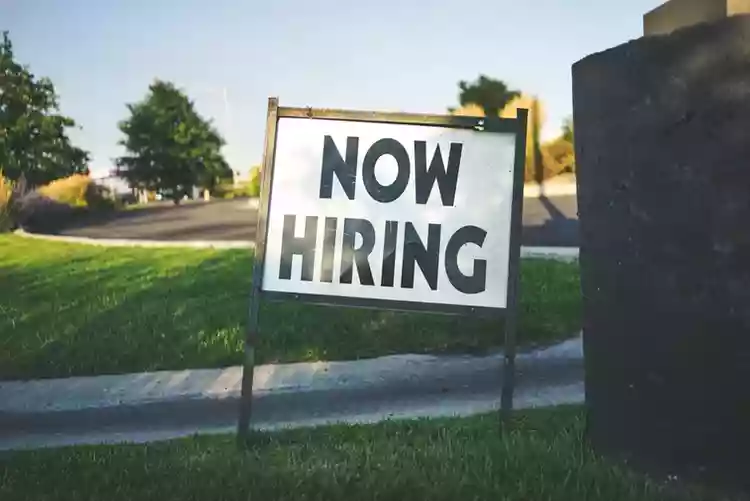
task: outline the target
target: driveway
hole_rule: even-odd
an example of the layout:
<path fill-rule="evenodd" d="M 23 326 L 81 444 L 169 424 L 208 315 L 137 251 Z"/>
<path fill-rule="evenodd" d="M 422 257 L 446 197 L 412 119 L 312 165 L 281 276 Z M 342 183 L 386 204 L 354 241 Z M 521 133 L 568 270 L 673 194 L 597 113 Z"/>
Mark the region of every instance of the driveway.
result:
<path fill-rule="evenodd" d="M 120 212 L 106 219 L 92 220 L 85 224 L 63 230 L 59 234 L 95 238 L 119 238 L 157 240 L 238 240 L 251 241 L 255 239 L 257 210 L 251 207 L 246 199 L 238 200 L 219 200 L 208 203 L 201 201 L 192 201 L 176 206 L 168 202 L 153 204 L 149 206 Z M 522 244 L 529 246 L 578 246 L 577 200 L 575 196 L 558 196 L 560 197 L 524 198 L 524 207 Z"/>

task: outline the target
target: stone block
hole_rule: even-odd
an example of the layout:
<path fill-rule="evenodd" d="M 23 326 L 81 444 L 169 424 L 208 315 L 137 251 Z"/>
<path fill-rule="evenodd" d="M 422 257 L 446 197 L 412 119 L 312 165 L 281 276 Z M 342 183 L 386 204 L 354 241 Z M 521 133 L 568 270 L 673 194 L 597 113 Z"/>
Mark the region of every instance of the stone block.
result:
<path fill-rule="evenodd" d="M 581 60 L 572 67 L 578 195 L 587 407 L 591 442 L 601 451 L 632 458 L 634 463 L 655 471 L 702 475 L 721 482 L 750 486 L 750 259 L 750 43 L 750 16 L 742 15 L 683 29 L 666 36 L 641 38 Z"/>
<path fill-rule="evenodd" d="M 750 13 L 750 0 L 670 0 L 644 15 L 644 36 L 668 34 L 677 29 L 690 26 L 704 22 L 711 22 L 736 15 Z"/>

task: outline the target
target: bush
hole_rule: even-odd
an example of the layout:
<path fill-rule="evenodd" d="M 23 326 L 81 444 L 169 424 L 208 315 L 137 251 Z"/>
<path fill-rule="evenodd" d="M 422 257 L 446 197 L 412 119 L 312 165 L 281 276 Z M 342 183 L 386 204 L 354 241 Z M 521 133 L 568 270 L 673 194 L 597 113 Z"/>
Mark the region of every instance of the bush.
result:
<path fill-rule="evenodd" d="M 108 189 L 96 184 L 88 175 L 76 174 L 69 177 L 56 180 L 38 190 L 40 194 L 54 201 L 74 207 L 87 207 L 96 211 L 110 209 L 114 207 L 114 203 L 112 200 Z"/>
<path fill-rule="evenodd" d="M 255 166 L 251 168 L 249 177 L 250 179 L 248 187 L 248 192 L 250 197 L 259 197 L 261 189 L 261 175 L 259 166 Z"/>
<path fill-rule="evenodd" d="M 90 214 L 106 212 L 117 208 L 118 203 L 113 200 L 108 189 L 96 184 L 89 176 L 77 174 L 66 178 L 56 180 L 36 190 L 22 195 L 18 192 L 15 197 L 12 206 L 15 223 L 26 230 L 33 232 L 54 232 Z"/>
<path fill-rule="evenodd" d="M 241 197 L 256 198 L 260 196 L 261 184 L 260 166 L 255 166 L 250 170 L 249 177 L 249 181 L 241 183 L 233 189 L 233 197 Z"/>
<path fill-rule="evenodd" d="M 573 143 L 562 137 L 548 143 L 543 146 L 543 152 L 546 158 L 546 161 L 554 165 L 556 170 L 560 173 L 567 172 L 575 173 L 575 155 Z"/>
<path fill-rule="evenodd" d="M 227 199 L 231 199 L 235 197 L 236 188 L 232 182 L 222 182 L 214 187 L 211 191 L 211 195 L 218 198 Z"/>
<path fill-rule="evenodd" d="M 69 177 L 56 180 L 38 189 L 38 193 L 52 200 L 74 207 L 82 207 L 87 206 L 86 195 L 88 188 L 92 181 L 88 176 L 77 174 Z"/>
<path fill-rule="evenodd" d="M 233 190 L 231 194 L 231 198 L 246 198 L 251 197 L 250 182 L 243 182 L 236 186 Z"/>
<path fill-rule="evenodd" d="M 57 231 L 88 212 L 87 207 L 73 206 L 53 200 L 37 191 L 32 191 L 22 196 L 14 202 L 15 219 L 17 224 L 25 230 L 33 232 L 52 233 Z"/>
<path fill-rule="evenodd" d="M 12 216 L 12 208 L 14 184 L 8 179 L 3 176 L 3 173 L 0 169 L 0 233 L 13 229 L 14 224 Z"/>
<path fill-rule="evenodd" d="M 86 204 L 89 209 L 93 211 L 107 211 L 119 208 L 121 204 L 116 199 L 108 188 L 92 182 L 89 186 L 85 196 Z"/>

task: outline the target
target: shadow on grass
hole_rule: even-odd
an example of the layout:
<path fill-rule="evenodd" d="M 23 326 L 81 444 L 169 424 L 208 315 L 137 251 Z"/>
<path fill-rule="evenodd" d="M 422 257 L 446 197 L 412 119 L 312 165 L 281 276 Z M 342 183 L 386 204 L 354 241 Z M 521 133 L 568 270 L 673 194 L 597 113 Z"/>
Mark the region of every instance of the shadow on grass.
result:
<path fill-rule="evenodd" d="M 53 252 L 39 252 L 40 247 L 22 244 L 9 266 L 0 267 L 0 380 L 224 366 L 241 363 L 250 286 L 251 252 L 171 249 L 121 249 L 74 246 L 48 246 Z M 502 322 L 459 317 L 336 308 L 292 303 L 263 303 L 261 310 L 261 331 L 258 349 L 258 363 L 366 358 L 397 353 L 484 353 L 502 344 L 503 330 Z M 570 335 L 578 328 L 579 314 L 578 276 L 574 265 L 542 261 L 523 264 L 519 342 L 526 344 L 545 344 Z"/>
<path fill-rule="evenodd" d="M 12 297 L 2 292 L 2 304 L 17 312 L 8 316 L 10 325 L 0 321 L 4 339 L 0 343 L 8 346 L 0 354 L 0 358 L 10 357 L 0 363 L 0 377 L 57 376 L 223 365 L 236 360 L 250 279 L 248 273 L 251 257 L 240 252 L 186 252 L 180 249 L 156 251 L 152 256 L 142 250 L 107 249 L 108 256 L 93 254 L 65 262 L 55 259 L 43 264 L 3 271 L 3 284 L 18 292 Z"/>

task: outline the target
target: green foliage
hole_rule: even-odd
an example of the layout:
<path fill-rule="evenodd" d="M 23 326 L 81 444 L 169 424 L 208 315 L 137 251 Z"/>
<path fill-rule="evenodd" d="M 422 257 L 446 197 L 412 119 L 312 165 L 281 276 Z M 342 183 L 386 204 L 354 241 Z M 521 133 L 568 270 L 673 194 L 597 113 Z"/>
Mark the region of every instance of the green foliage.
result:
<path fill-rule="evenodd" d="M 36 77 L 14 59 L 13 47 L 7 32 L 3 32 L 3 37 L 0 43 L 0 163 L 4 168 L 5 176 L 11 180 L 18 180 L 23 176 L 30 186 L 38 186 L 60 177 L 87 171 L 88 153 L 72 145 L 65 130 L 75 126 L 75 122 L 70 118 L 60 114 L 57 96 L 53 85 L 49 79 Z"/>
<path fill-rule="evenodd" d="M 539 155 L 537 160 L 527 160 L 527 172 L 526 179 L 538 181 L 543 180 L 565 173 L 575 173 L 576 168 L 575 159 L 575 154 L 573 140 L 573 123 L 571 119 L 568 119 L 564 122 L 561 136 L 551 141 L 542 144 L 536 139 L 534 144 L 538 146 Z M 530 172 L 539 161 L 541 161 L 541 171 Z M 533 136 L 538 137 L 538 129 Z"/>
<path fill-rule="evenodd" d="M 222 178 L 210 188 L 210 193 L 212 197 L 224 199 L 234 199 L 236 189 L 234 179 L 234 173 L 230 171 L 230 175 Z"/>
<path fill-rule="evenodd" d="M 562 139 L 572 144 L 574 143 L 574 125 L 572 117 L 569 117 L 564 120 L 563 126 Z"/>
<path fill-rule="evenodd" d="M 471 83 L 464 81 L 460 81 L 458 85 L 460 89 L 459 100 L 461 106 L 465 106 L 469 104 L 475 104 L 483 108 L 486 117 L 491 117 L 498 116 L 501 110 L 505 108 L 507 104 L 520 95 L 520 91 L 509 89 L 507 85 L 502 81 L 491 78 L 481 74 L 476 81 Z"/>
<path fill-rule="evenodd" d="M 531 103 L 529 118 L 527 135 L 526 156 L 524 179 L 526 182 L 533 181 L 540 183 L 544 180 L 555 175 L 557 172 L 551 172 L 549 164 L 546 164 L 541 143 L 541 139 L 542 119 L 539 112 L 540 103 L 538 99 L 534 98 Z"/>
<path fill-rule="evenodd" d="M 249 173 L 249 180 L 241 183 L 233 190 L 233 197 L 239 197 L 256 198 L 260 196 L 261 185 L 260 166 L 253 166 Z"/>
<path fill-rule="evenodd" d="M 221 182 L 215 186 L 211 192 L 211 196 L 223 199 L 233 199 L 236 195 L 236 189 L 233 182 Z"/>
<path fill-rule="evenodd" d="M 565 172 L 572 172 L 574 168 L 574 162 L 571 144 L 561 138 L 547 142 L 542 142 L 541 138 L 542 122 L 542 115 L 539 110 L 540 106 L 539 99 L 533 98 L 530 107 L 527 141 L 525 173 L 525 181 L 541 183 Z"/>
<path fill-rule="evenodd" d="M 127 105 L 130 116 L 118 124 L 126 138 L 119 143 L 126 148 L 127 154 L 117 160 L 118 174 L 127 180 L 131 186 L 150 190 L 167 192 L 176 203 L 195 186 L 212 190 L 224 180 L 232 178 L 232 171 L 219 151 L 225 142 L 211 124 L 197 113 L 192 103 L 183 92 L 170 83 L 157 80 L 150 86 L 147 96 L 140 102 Z"/>
<path fill-rule="evenodd" d="M 5 177 L 2 170 L 0 168 L 0 233 L 8 231 L 13 227 L 12 211 L 12 201 L 14 189 L 14 183 Z"/>
<path fill-rule="evenodd" d="M 541 140 L 541 132 L 543 125 L 543 112 L 538 98 L 521 95 L 520 91 L 510 90 L 504 82 L 481 75 L 475 83 L 459 82 L 460 93 L 459 97 L 461 109 L 449 108 L 450 113 L 460 115 L 469 115 L 500 116 L 508 118 L 515 118 L 518 108 L 528 108 L 528 121 L 524 178 L 526 182 L 542 182 L 563 172 L 572 170 L 574 164 L 569 157 L 566 144 L 553 143 L 543 144 Z M 478 113 L 480 107 L 483 113 Z"/>
<path fill-rule="evenodd" d="M 261 177 L 260 166 L 255 166 L 251 168 L 249 177 L 250 179 L 249 184 L 248 193 L 250 197 L 256 197 L 260 196 L 261 186 Z"/>
<path fill-rule="evenodd" d="M 545 162 L 553 166 L 558 173 L 571 172 L 575 172 L 575 154 L 572 141 L 567 140 L 564 135 L 542 146 L 544 149 Z"/>
<path fill-rule="evenodd" d="M 75 207 L 83 207 L 87 206 L 86 194 L 92 182 L 88 176 L 82 175 L 75 175 L 65 178 L 56 180 L 40 188 L 39 193 L 55 201 Z"/>
<path fill-rule="evenodd" d="M 87 175 L 78 174 L 54 181 L 38 190 L 40 194 L 53 200 L 74 207 L 85 207 L 95 210 L 100 210 L 113 208 L 114 204 L 106 188 L 98 185 Z"/>
<path fill-rule="evenodd" d="M 574 123 L 572 117 L 569 117 L 564 121 L 562 135 L 551 145 L 552 151 L 552 155 L 560 159 L 563 164 L 566 171 L 575 172 L 576 170 L 574 139 Z"/>
<path fill-rule="evenodd" d="M 241 198 L 252 198 L 252 188 L 250 182 L 243 182 L 236 186 L 233 190 L 232 194 L 232 198 L 240 197 Z"/>
<path fill-rule="evenodd" d="M 111 210 L 117 207 L 118 203 L 113 200 L 109 190 L 96 184 L 88 175 L 75 174 L 66 178 L 56 180 L 35 190 L 24 192 L 23 188 L 19 186 L 14 190 L 11 207 L 12 222 L 29 231 L 46 233 L 56 232 L 69 225 L 93 214 Z"/>

